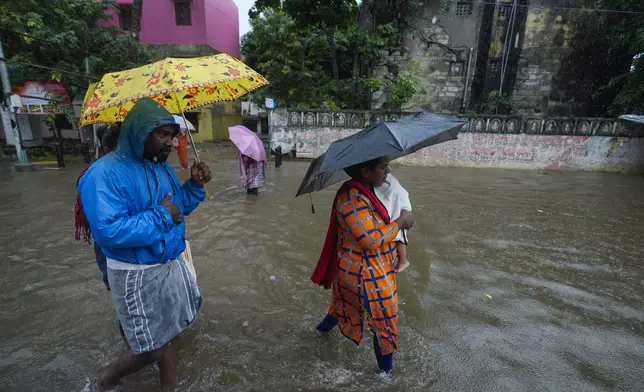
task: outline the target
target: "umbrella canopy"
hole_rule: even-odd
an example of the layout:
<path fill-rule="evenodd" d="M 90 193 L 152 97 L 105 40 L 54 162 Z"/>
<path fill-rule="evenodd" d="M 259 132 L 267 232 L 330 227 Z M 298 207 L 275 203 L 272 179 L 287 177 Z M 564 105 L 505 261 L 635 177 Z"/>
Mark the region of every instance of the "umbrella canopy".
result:
<path fill-rule="evenodd" d="M 122 122 L 137 100 L 143 97 L 149 97 L 155 100 L 169 111 L 176 114 L 202 106 L 223 101 L 234 100 L 260 87 L 269 84 L 262 76 L 240 61 L 226 54 L 196 58 L 169 58 L 136 68 L 107 74 L 102 77 L 101 81 L 90 86 L 85 96 L 80 121 L 81 126 L 102 122 Z"/>
<path fill-rule="evenodd" d="M 186 119 L 184 120 L 183 116 L 173 115 L 173 117 L 175 121 L 179 126 L 181 130 L 184 130 L 195 131 L 196 129 L 192 123 Z"/>
<path fill-rule="evenodd" d="M 258 162 L 265 161 L 266 159 L 266 151 L 263 143 L 254 132 L 243 126 L 237 126 L 229 127 L 229 135 L 231 140 L 239 150 L 241 154 L 245 155 Z"/>
<path fill-rule="evenodd" d="M 644 124 L 644 115 L 622 115 L 618 117 L 620 118 L 618 119 L 629 121 L 640 124 Z"/>
<path fill-rule="evenodd" d="M 385 156 L 394 159 L 407 155 L 429 146 L 456 139 L 458 133 L 467 121 L 459 118 L 424 111 L 395 121 L 376 124 L 346 138 L 333 142 L 324 154 L 312 162 L 304 178 L 296 196 L 320 190 L 346 178 L 343 169 L 365 162 Z"/>

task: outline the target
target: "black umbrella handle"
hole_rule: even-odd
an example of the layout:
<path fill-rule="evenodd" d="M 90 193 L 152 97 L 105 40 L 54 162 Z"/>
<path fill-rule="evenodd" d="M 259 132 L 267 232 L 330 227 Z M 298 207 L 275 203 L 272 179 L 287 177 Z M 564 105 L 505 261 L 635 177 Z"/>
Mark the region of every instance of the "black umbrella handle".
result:
<path fill-rule="evenodd" d="M 315 209 L 312 198 L 312 194 L 310 193 L 309 193 L 311 204 L 311 210 L 312 214 L 315 214 Z"/>

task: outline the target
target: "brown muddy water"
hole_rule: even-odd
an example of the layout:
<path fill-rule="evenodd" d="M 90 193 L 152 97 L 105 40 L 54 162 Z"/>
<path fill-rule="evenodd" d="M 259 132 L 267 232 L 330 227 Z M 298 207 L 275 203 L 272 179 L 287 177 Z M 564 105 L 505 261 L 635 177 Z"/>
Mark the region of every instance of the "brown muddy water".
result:
<path fill-rule="evenodd" d="M 317 214 L 311 215 L 309 198 L 293 199 L 308 162 L 285 162 L 282 168 L 269 167 L 267 184 L 261 197 L 248 197 L 238 185 L 238 167 L 231 152 L 204 154 L 212 168 L 211 199 L 188 218 L 188 234 L 206 303 L 199 323 L 181 339 L 180 391 L 644 391 L 644 222 L 644 179 L 638 176 L 592 173 L 572 173 L 444 168 L 393 168 L 395 174 L 412 195 L 417 224 L 410 236 L 409 256 L 412 266 L 399 277 L 400 307 L 400 350 L 396 355 L 396 377 L 386 380 L 377 375 L 369 337 L 359 348 L 335 332 L 327 338 L 317 338 L 313 328 L 324 314 L 330 294 L 308 281 L 326 232 L 333 189 L 314 195 Z M 0 266 L 0 391 L 87 391 L 99 368 L 123 351 L 111 298 L 101 282 L 91 247 L 73 240 L 73 210 L 76 178 L 82 167 L 13 174 L 7 165 L 0 167 Z M 122 391 L 155 391 L 158 385 L 156 369 L 151 368 L 125 379 Z"/>

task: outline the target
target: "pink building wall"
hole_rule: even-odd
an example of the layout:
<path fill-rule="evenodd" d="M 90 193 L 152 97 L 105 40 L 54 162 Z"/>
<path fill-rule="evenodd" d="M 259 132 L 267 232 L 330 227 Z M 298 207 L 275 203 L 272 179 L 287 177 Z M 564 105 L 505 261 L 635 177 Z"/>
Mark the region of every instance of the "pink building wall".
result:
<path fill-rule="evenodd" d="M 206 32 L 209 44 L 221 52 L 227 53 L 236 58 L 240 58 L 240 45 L 239 24 L 238 9 L 233 0 L 205 0 L 207 9 L 212 10 L 205 16 L 206 20 Z"/>
<path fill-rule="evenodd" d="M 141 32 L 140 39 L 143 44 L 178 44 L 207 45 L 218 51 L 229 54 L 239 59 L 240 53 L 238 11 L 237 7 L 232 0 L 192 0 L 191 18 L 192 26 L 177 26 L 175 16 L 175 0 L 144 0 L 141 24 Z M 119 26 L 119 21 L 117 12 L 111 12 L 112 18 L 112 25 Z M 131 5 L 134 0 L 116 0 L 117 4 Z"/>

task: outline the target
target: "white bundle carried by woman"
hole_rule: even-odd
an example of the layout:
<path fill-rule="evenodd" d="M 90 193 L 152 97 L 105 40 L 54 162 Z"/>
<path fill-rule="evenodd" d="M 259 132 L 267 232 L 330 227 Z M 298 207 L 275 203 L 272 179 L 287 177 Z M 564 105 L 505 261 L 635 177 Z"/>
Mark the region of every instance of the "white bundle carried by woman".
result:
<path fill-rule="evenodd" d="M 384 205 L 388 212 L 392 221 L 398 219 L 402 210 L 412 211 L 412 208 L 408 193 L 393 175 L 389 174 L 386 181 L 380 186 L 375 188 L 376 195 Z M 396 240 L 402 242 L 407 243 L 407 239 L 406 230 L 400 230 Z"/>

